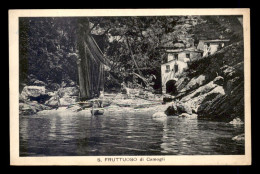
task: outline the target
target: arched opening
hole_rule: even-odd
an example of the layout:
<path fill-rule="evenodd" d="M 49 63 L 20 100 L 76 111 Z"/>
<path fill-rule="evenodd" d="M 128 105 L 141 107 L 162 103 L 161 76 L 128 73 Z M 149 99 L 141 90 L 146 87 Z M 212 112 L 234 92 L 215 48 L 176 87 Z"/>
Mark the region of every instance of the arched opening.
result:
<path fill-rule="evenodd" d="M 168 93 L 174 95 L 177 93 L 176 82 L 175 80 L 169 80 L 166 84 L 166 93 Z"/>

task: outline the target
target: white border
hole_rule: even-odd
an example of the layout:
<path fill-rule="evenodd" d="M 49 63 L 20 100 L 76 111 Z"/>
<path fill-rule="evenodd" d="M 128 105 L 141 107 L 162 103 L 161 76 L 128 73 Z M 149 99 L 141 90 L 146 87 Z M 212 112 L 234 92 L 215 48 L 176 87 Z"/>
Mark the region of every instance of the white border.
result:
<path fill-rule="evenodd" d="M 10 69 L 9 74 L 10 96 L 10 164 L 13 165 L 251 165 L 251 99 L 251 87 L 250 64 L 250 10 L 248 9 L 120 9 L 107 9 L 103 10 L 97 9 L 84 9 L 80 10 L 9 10 L 9 63 Z M 129 157 L 138 158 L 138 161 L 129 162 L 104 162 L 105 157 L 107 156 L 71 157 L 64 156 L 62 157 L 19 157 L 19 78 L 19 64 L 18 58 L 19 54 L 18 43 L 18 17 L 65 17 L 88 16 L 155 16 L 157 15 L 166 16 L 170 15 L 174 16 L 181 15 L 243 15 L 244 41 L 244 63 L 245 85 L 245 155 L 209 155 L 179 156 L 153 156 L 157 158 L 163 157 L 165 161 L 157 162 L 139 161 L 142 158 L 146 159 L 149 156 L 108 156 L 111 157 L 116 157 L 120 158 Z M 97 162 L 99 157 L 103 162 Z"/>

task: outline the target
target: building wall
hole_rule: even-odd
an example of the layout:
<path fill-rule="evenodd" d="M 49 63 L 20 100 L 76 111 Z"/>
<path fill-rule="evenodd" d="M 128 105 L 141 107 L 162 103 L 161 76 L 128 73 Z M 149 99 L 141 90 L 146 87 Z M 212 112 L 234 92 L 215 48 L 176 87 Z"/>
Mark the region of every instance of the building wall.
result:
<path fill-rule="evenodd" d="M 175 60 L 174 55 L 174 54 L 178 54 L 178 60 L 181 61 L 185 62 L 189 61 L 186 59 L 193 60 L 194 60 L 201 57 L 201 53 L 199 52 L 194 52 L 186 51 L 182 51 L 184 52 L 174 53 L 168 53 L 168 62 L 174 60 Z M 190 58 L 187 57 L 187 54 L 190 54 Z"/>
<path fill-rule="evenodd" d="M 182 73 L 185 68 L 188 68 L 187 62 L 200 58 L 202 54 L 200 52 L 196 52 L 184 51 L 182 52 L 172 53 L 168 53 L 168 63 L 162 64 L 161 66 L 162 92 L 165 93 L 166 93 L 166 84 L 169 80 L 173 80 L 174 78 L 178 78 L 178 76 Z M 175 73 L 174 66 L 176 61 L 177 65 L 178 63 L 178 72 Z M 166 72 L 166 68 L 169 64 L 170 68 L 170 72 Z M 178 60 L 176 59 L 175 58 L 174 54 L 178 54 Z M 187 54 L 190 54 L 190 58 L 187 57 Z"/>
<path fill-rule="evenodd" d="M 217 50 L 218 52 L 219 44 L 221 44 L 222 48 L 224 45 L 224 43 L 210 43 L 210 47 L 209 45 L 210 49 L 210 54 L 214 54 Z M 208 56 L 208 49 L 207 51 L 208 47 L 206 43 L 204 45 L 204 50 L 203 48 L 204 54 L 203 52 L 203 57 Z"/>
<path fill-rule="evenodd" d="M 217 50 L 218 52 L 218 49 L 220 43 L 223 48 L 225 44 L 224 40 L 223 42 L 219 41 L 221 42 L 212 42 L 200 41 L 197 47 L 197 49 L 202 50 L 203 50 L 203 57 L 208 56 L 208 54 L 207 47 L 208 49 L 207 43 L 210 43 L 210 51 L 211 53 L 209 54 L 214 54 Z"/>
<path fill-rule="evenodd" d="M 166 84 L 168 81 L 178 77 L 178 75 L 180 75 L 183 71 L 184 69 L 188 67 L 187 62 L 180 61 L 178 60 L 179 61 L 172 61 L 161 65 L 161 69 L 162 83 L 162 92 L 165 93 L 166 93 Z M 175 70 L 174 68 L 175 62 L 178 64 L 178 70 L 175 74 Z M 171 66 L 170 67 L 170 71 L 168 73 L 166 70 L 167 65 Z"/>

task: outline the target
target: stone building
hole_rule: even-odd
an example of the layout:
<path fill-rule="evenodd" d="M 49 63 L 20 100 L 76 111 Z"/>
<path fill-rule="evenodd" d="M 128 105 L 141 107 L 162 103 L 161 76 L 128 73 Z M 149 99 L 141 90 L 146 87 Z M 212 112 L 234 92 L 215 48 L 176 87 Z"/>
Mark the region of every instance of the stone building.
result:
<path fill-rule="evenodd" d="M 203 57 L 205 57 L 215 53 L 217 51 L 224 47 L 229 41 L 230 40 L 200 40 L 198 44 L 197 49 L 202 50 L 203 50 Z"/>
<path fill-rule="evenodd" d="M 175 83 L 178 79 L 179 75 L 184 71 L 184 69 L 188 68 L 188 62 L 202 57 L 203 51 L 195 49 L 197 48 L 191 47 L 193 48 L 177 49 L 169 49 L 165 50 L 166 54 L 166 56 L 163 61 L 161 65 L 162 93 L 169 93 L 173 94 L 176 92 Z"/>
<path fill-rule="evenodd" d="M 166 54 L 166 56 L 162 62 L 161 67 L 161 77 L 162 93 L 165 94 L 165 93 L 174 94 L 176 93 L 176 88 L 175 84 L 177 81 L 180 75 L 184 70 L 188 68 L 188 62 L 191 61 L 214 54 L 217 51 L 223 48 L 229 41 L 230 40 L 200 40 L 197 47 L 193 46 L 189 48 L 184 48 L 174 49 L 169 47 L 165 49 L 164 50 Z"/>

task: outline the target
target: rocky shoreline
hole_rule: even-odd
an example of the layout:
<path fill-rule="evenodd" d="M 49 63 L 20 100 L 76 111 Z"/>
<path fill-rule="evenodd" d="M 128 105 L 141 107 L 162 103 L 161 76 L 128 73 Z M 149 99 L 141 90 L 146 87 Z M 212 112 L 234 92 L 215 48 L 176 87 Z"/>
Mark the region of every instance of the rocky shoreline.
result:
<path fill-rule="evenodd" d="M 189 69 L 182 74 L 176 83 L 176 87 L 178 92 L 177 96 L 165 95 L 159 95 L 140 89 L 128 89 L 126 93 L 110 94 L 105 95 L 103 101 L 112 107 L 128 107 L 137 109 L 140 108 L 149 108 L 154 111 L 154 117 L 174 116 L 189 117 L 196 117 L 199 119 L 205 119 L 230 122 L 239 124 L 244 122 L 244 99 L 243 58 L 243 42 L 237 42 L 223 49 L 208 57 L 191 63 Z M 19 98 L 19 114 L 26 115 L 35 114 L 40 111 L 45 110 L 56 110 L 61 107 L 65 107 L 76 112 L 80 111 L 82 107 L 76 103 L 79 101 L 79 87 L 73 82 L 64 82 L 60 85 L 56 84 L 46 84 L 43 82 L 32 78 L 29 86 L 25 86 L 22 91 Z M 157 107 L 157 110 L 152 109 Z"/>

